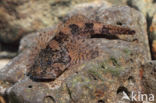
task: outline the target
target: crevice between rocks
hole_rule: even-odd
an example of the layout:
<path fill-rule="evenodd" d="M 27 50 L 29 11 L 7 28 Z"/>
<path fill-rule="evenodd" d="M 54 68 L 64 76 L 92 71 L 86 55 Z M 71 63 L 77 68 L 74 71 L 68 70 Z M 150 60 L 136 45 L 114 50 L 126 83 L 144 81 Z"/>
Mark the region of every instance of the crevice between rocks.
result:
<path fill-rule="evenodd" d="M 148 36 L 147 34 L 148 37 L 150 49 L 151 57 L 153 61 L 154 59 L 154 57 L 152 51 L 152 47 L 153 37 L 151 35 L 150 31 L 150 27 L 152 23 L 153 17 L 150 17 L 148 13 L 146 14 L 147 28 L 147 32 Z"/>

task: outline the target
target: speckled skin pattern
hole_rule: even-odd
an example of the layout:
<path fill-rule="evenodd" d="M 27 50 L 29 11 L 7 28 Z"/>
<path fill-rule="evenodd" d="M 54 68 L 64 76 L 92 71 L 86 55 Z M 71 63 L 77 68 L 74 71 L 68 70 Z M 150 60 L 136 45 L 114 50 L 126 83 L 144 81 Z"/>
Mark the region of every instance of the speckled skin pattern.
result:
<path fill-rule="evenodd" d="M 37 57 L 35 58 L 33 66 L 31 67 L 29 72 L 28 73 L 28 77 L 29 75 L 31 79 L 36 80 L 42 81 L 47 80 L 54 80 L 58 77 L 66 70 L 71 66 L 77 64 L 81 63 L 84 61 L 90 60 L 96 58 L 99 54 L 99 49 L 96 47 L 92 47 L 92 45 L 85 40 L 88 40 L 94 38 L 104 38 L 110 36 L 116 36 L 120 34 L 132 35 L 135 34 L 135 31 L 125 27 L 118 26 L 108 25 L 98 22 L 90 20 L 84 16 L 82 15 L 75 15 L 77 16 L 73 16 L 67 20 L 63 23 L 59 25 L 56 32 L 56 36 L 51 40 L 50 41 L 46 47 L 47 48 L 41 49 L 41 50 Z"/>

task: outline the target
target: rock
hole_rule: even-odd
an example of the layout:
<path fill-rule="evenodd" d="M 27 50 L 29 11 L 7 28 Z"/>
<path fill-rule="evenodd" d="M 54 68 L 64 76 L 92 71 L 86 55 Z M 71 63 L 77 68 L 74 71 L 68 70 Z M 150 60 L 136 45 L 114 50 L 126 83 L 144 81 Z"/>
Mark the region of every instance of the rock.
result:
<path fill-rule="evenodd" d="M 156 8 L 156 2 L 155 4 L 154 0 L 104 0 L 107 1 L 114 5 L 127 5 L 136 9 L 137 10 L 141 11 L 145 16 L 153 17 L 153 15 L 156 11 L 155 6 Z"/>
<path fill-rule="evenodd" d="M 91 14 L 87 16 L 91 19 L 108 24 L 127 26 L 135 30 L 136 34 L 133 36 L 121 36 L 120 39 L 122 40 L 117 39 L 95 38 L 87 41 L 93 43 L 93 46 L 97 46 L 101 49 L 100 56 L 96 57 L 96 59 L 82 63 L 82 64 L 71 67 L 63 73 L 63 74 L 53 81 L 45 82 L 36 82 L 31 80 L 26 74 L 28 70 L 33 64 L 33 59 L 37 54 L 41 48 L 44 48 L 48 41 L 54 37 L 56 28 L 49 29 L 26 37 L 23 41 L 21 41 L 22 46 L 20 47 L 22 52 L 16 57 L 5 67 L 0 71 L 0 89 L 0 94 L 6 95 L 7 99 L 11 102 L 20 103 L 48 103 L 46 102 L 55 103 L 98 103 L 115 103 L 119 102 L 130 103 L 130 102 L 121 99 L 123 95 L 123 91 L 129 95 L 133 90 L 134 92 L 141 91 L 145 87 L 141 85 L 142 81 L 140 75 L 140 66 L 150 60 L 151 60 L 146 29 L 146 22 L 144 17 L 142 14 L 135 10 L 126 6 L 118 6 L 107 8 L 102 5 L 98 7 L 91 12 L 86 9 L 81 8 L 86 14 L 90 12 Z M 30 38 L 27 42 L 26 38 Z"/>
<path fill-rule="evenodd" d="M 155 14 L 156 16 L 155 12 L 156 14 L 156 3 L 152 0 L 129 0 L 127 1 L 128 5 L 140 11 L 145 15 L 147 22 L 147 31 L 149 36 L 150 46 L 152 47 L 153 40 L 155 40 L 155 28 L 154 30 L 155 26 L 155 20 L 156 22 L 155 17 L 156 19 Z M 156 53 L 152 52 L 152 56 L 153 55 Z M 154 56 L 153 59 L 155 59 Z M 151 49 L 152 51 L 152 48 Z"/>
<path fill-rule="evenodd" d="M 0 2 L 0 13 L 1 11 L 0 18 L 0 41 L 6 43 L 11 43 L 19 41 L 20 38 L 27 34 L 31 32 L 34 32 L 42 29 L 56 24 L 61 20 L 62 20 L 63 16 L 65 16 L 69 10 L 77 4 L 83 3 L 86 2 L 90 2 L 95 1 L 100 2 L 103 0 L 71 0 L 73 1 L 67 0 L 48 0 L 45 2 L 41 0 L 35 0 L 31 1 L 23 0 L 4 0 Z"/>
<path fill-rule="evenodd" d="M 143 72 L 142 84 L 145 88 L 144 89 L 145 92 L 149 94 L 153 94 L 156 95 L 156 62 L 155 61 L 151 61 L 149 62 L 148 62 L 141 67 L 143 68 L 141 68 Z"/>
<path fill-rule="evenodd" d="M 121 4 L 123 5 L 127 5 L 131 7 L 136 9 L 137 10 L 142 12 L 146 18 L 147 24 L 147 30 L 149 38 L 150 43 L 150 47 L 152 47 L 153 43 L 153 40 L 156 40 L 155 26 L 156 22 L 155 24 L 156 18 L 155 20 L 156 16 L 155 18 L 156 12 L 156 2 L 153 0 L 105 0 L 115 5 L 121 5 Z M 151 52 L 153 57 L 152 58 L 152 59 L 156 59 L 154 56 L 155 55 L 155 51 L 153 51 Z M 152 51 L 152 48 L 151 49 Z"/>
<path fill-rule="evenodd" d="M 126 4 L 128 0 L 105 0 L 115 5 L 117 5 Z"/>
<path fill-rule="evenodd" d="M 11 59 L 1 59 L 0 62 L 0 69 L 4 67 L 9 61 Z"/>
<path fill-rule="evenodd" d="M 156 11 L 155 6 L 156 8 L 156 4 L 152 1 L 154 0 L 127 0 L 128 4 L 129 5 L 139 10 L 140 11 L 146 16 L 149 15 L 147 16 L 152 17 Z"/>
<path fill-rule="evenodd" d="M 69 13 L 70 14 L 65 15 L 67 16 L 71 16 L 79 13 L 89 17 L 89 18 L 93 18 L 91 17 L 94 16 L 99 7 L 101 7 L 102 4 L 104 10 L 105 7 L 105 9 L 110 7 L 113 5 L 111 3 L 104 1 L 101 2 L 97 2 L 89 3 L 85 3 L 77 5 L 74 7 L 73 8 Z"/>

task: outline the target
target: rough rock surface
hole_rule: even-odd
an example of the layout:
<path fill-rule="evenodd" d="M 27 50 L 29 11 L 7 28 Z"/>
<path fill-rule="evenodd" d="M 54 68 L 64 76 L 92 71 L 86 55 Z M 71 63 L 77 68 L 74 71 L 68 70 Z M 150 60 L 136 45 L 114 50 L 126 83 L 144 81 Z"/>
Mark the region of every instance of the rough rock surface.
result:
<path fill-rule="evenodd" d="M 113 4 L 114 5 L 125 5 L 125 4 L 143 13 L 146 18 L 147 24 L 147 30 L 149 38 L 151 50 L 152 55 L 152 59 L 154 59 L 155 61 L 156 57 L 155 58 L 156 51 L 152 51 L 155 49 L 152 49 L 152 46 L 154 42 L 152 41 L 156 40 L 156 35 L 155 31 L 156 33 L 155 26 L 155 22 L 156 8 L 156 4 L 155 0 L 105 0 Z"/>
<path fill-rule="evenodd" d="M 142 77 L 140 74 L 140 66 L 147 62 L 149 60 L 151 60 L 150 55 L 148 43 L 148 39 L 146 29 L 146 21 L 143 15 L 133 9 L 126 6 L 120 6 L 108 8 L 101 6 L 95 9 L 91 12 L 86 9 L 82 9 L 82 12 L 85 12 L 87 14 L 91 13 L 88 17 L 95 20 L 108 24 L 117 25 L 128 26 L 136 31 L 136 35 L 132 36 L 120 36 L 121 40 L 117 40 L 101 38 L 95 38 L 89 42 L 93 42 L 93 46 L 98 46 L 102 50 L 100 56 L 93 60 L 84 63 L 80 65 L 76 65 L 70 68 L 54 81 L 48 82 L 37 82 L 33 81 L 25 75 L 28 69 L 32 64 L 33 59 L 39 51 L 40 49 L 44 47 L 51 38 L 53 38 L 55 28 L 50 29 L 46 30 L 41 33 L 33 34 L 26 38 L 30 38 L 33 37 L 38 39 L 29 39 L 29 41 L 23 40 L 23 43 L 21 47 L 22 52 L 16 57 L 4 68 L 0 72 L 0 81 L 1 79 L 0 91 L 5 97 L 9 101 L 12 103 L 61 103 L 117 103 L 121 101 L 122 95 L 123 90 L 128 94 L 132 91 L 138 91 L 142 92 L 146 85 L 142 85 Z M 130 101 L 123 100 L 124 103 L 130 103 Z M 28 46 L 24 42 L 31 42 Z M 32 48 L 27 48 L 23 50 L 27 46 Z"/>
<path fill-rule="evenodd" d="M 155 2 L 152 1 L 154 0 L 127 0 L 128 4 L 133 7 L 137 9 L 143 13 L 143 14 L 147 16 L 148 15 L 150 17 L 152 17 L 156 11 L 156 6 Z"/>
<path fill-rule="evenodd" d="M 0 60 L 0 69 L 4 67 L 9 61 L 9 59 L 4 59 Z"/>
<path fill-rule="evenodd" d="M 147 23 L 147 30 L 149 38 L 150 44 L 151 47 L 154 39 L 155 40 L 156 40 L 155 27 L 155 22 L 156 8 L 156 2 L 153 0 L 127 0 L 128 5 L 140 11 L 145 15 Z M 155 52 L 156 51 L 152 51 L 152 57 L 153 56 Z M 154 59 L 155 59 L 155 57 L 151 58 Z M 150 49 L 152 50 L 152 48 Z"/>
<path fill-rule="evenodd" d="M 148 62 L 141 67 L 141 69 L 143 72 L 142 85 L 145 87 L 147 88 L 144 88 L 144 92 L 145 90 L 148 94 L 152 94 L 156 95 L 156 62 L 155 61 L 151 61 L 149 62 Z"/>

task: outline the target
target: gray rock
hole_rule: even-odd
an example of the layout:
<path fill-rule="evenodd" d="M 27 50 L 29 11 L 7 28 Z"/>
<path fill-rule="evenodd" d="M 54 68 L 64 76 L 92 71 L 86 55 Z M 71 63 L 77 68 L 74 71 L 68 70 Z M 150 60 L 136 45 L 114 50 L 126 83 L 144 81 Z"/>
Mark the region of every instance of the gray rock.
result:
<path fill-rule="evenodd" d="M 121 101 L 122 95 L 123 90 L 128 94 L 132 91 L 141 91 L 143 87 L 141 85 L 141 79 L 137 77 L 139 77 L 139 70 L 140 66 L 150 60 L 151 60 L 148 43 L 146 28 L 146 21 L 143 15 L 137 11 L 133 9 L 126 6 L 120 6 L 108 8 L 101 6 L 91 13 L 88 17 L 94 20 L 106 23 L 107 24 L 120 25 L 132 28 L 136 31 L 136 35 L 132 36 L 124 36 L 118 37 L 122 40 L 117 39 L 113 40 L 104 38 L 94 38 L 87 41 L 93 43 L 93 46 L 97 46 L 101 49 L 100 56 L 93 60 L 85 62 L 79 65 L 72 66 L 56 79 L 50 82 L 37 82 L 33 81 L 25 75 L 30 67 L 33 63 L 33 59 L 39 51 L 40 49 L 45 47 L 48 42 L 49 38 L 53 38 L 54 34 L 53 29 L 51 29 L 49 34 L 47 29 L 46 33 L 33 34 L 28 37 L 33 37 L 37 38 L 36 40 L 32 39 L 28 39 L 33 43 L 29 45 L 25 45 L 24 40 L 21 48 L 31 47 L 31 49 L 27 48 L 22 50 L 21 54 L 15 58 L 4 68 L 0 72 L 0 78 L 1 82 L 0 88 L 3 88 L 3 91 L 0 91 L 1 93 L 5 94 L 10 102 L 21 103 L 76 103 L 105 103 L 116 103 Z M 90 13 L 86 9 L 82 9 L 83 12 Z M 131 103 L 128 101 L 122 101 L 125 103 Z"/>
<path fill-rule="evenodd" d="M 155 61 L 151 61 L 149 62 L 148 62 L 141 67 L 143 68 L 141 68 L 143 72 L 142 84 L 145 88 L 144 89 L 145 92 L 149 94 L 153 94 L 156 95 L 156 62 Z"/>
<path fill-rule="evenodd" d="M 133 7 L 137 9 L 142 12 L 145 16 L 148 15 L 150 17 L 152 17 L 156 11 L 156 4 L 152 1 L 154 0 L 127 0 L 128 4 Z"/>
<path fill-rule="evenodd" d="M 11 59 L 1 59 L 0 62 L 0 69 L 4 67 L 9 61 Z"/>
<path fill-rule="evenodd" d="M 151 47 L 152 47 L 153 40 L 156 40 L 155 28 L 154 24 L 155 26 L 155 22 L 154 18 L 155 20 L 156 10 L 156 3 L 152 0 L 127 0 L 128 5 L 140 11 L 145 15 L 147 23 L 147 30 L 149 37 L 149 39 Z M 155 51 L 152 51 L 152 56 L 154 57 L 151 59 L 156 59 L 154 55 L 155 55 Z M 152 48 L 150 49 L 152 50 Z"/>

